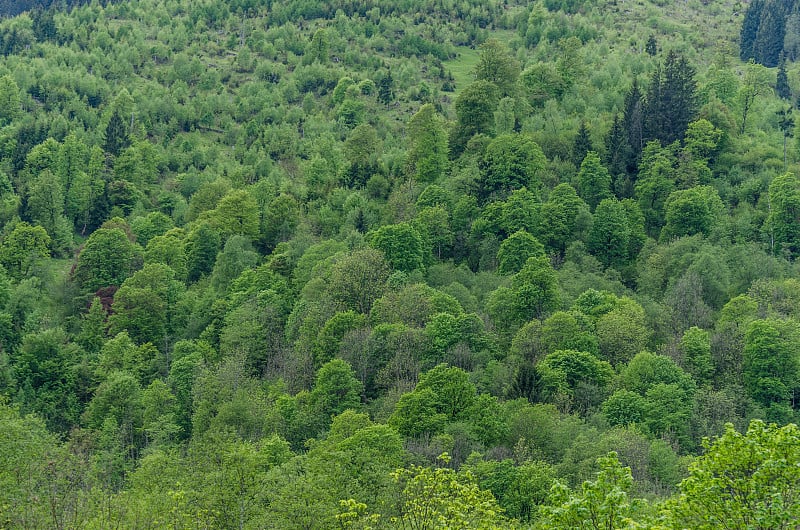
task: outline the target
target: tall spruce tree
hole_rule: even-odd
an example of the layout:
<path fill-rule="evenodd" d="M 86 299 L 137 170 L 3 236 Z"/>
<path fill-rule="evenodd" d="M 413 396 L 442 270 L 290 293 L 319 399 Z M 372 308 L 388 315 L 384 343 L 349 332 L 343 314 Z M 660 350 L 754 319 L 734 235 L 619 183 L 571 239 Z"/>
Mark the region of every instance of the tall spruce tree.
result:
<path fill-rule="evenodd" d="M 776 94 L 781 98 L 785 100 L 791 100 L 792 95 L 790 86 L 789 86 L 787 73 L 786 72 L 785 59 L 782 55 L 778 65 L 775 89 Z"/>
<path fill-rule="evenodd" d="M 765 4 L 764 0 L 753 0 L 745 13 L 740 36 L 740 58 L 745 62 L 754 57 L 753 52 L 753 47 L 756 37 L 762 12 Z"/>
<path fill-rule="evenodd" d="M 126 126 L 117 109 L 115 109 L 111 116 L 105 131 L 105 135 L 104 150 L 108 153 L 114 156 L 118 156 L 122 150 L 130 146 L 130 140 Z"/>
<path fill-rule="evenodd" d="M 694 119 L 697 113 L 698 103 L 696 92 L 695 70 L 684 56 L 674 51 L 670 51 L 665 59 L 662 67 L 657 69 L 653 76 L 651 84 L 648 90 L 644 108 L 644 135 L 646 140 L 659 140 L 664 146 L 677 140 L 681 140 L 689 123 Z"/>

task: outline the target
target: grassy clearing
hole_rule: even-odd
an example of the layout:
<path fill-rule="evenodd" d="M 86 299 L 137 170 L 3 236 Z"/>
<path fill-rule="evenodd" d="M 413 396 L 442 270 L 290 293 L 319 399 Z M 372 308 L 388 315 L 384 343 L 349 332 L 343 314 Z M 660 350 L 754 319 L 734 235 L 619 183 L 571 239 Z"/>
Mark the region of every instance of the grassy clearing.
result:
<path fill-rule="evenodd" d="M 471 83 L 474 79 L 474 71 L 479 59 L 479 50 L 464 46 L 458 48 L 458 55 L 455 59 L 445 62 L 445 68 L 453 74 L 455 81 L 456 94 Z"/>

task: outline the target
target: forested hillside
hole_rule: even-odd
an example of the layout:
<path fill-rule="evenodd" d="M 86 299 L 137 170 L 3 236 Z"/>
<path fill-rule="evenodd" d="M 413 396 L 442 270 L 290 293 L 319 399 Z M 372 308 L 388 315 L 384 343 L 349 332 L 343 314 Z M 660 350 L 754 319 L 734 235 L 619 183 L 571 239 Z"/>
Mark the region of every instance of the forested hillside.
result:
<path fill-rule="evenodd" d="M 795 15 L 791 2 L 564 0 L 338 0 L 134 0 L 36 9 L 0 23 L 0 528 L 361 528 L 793 528 L 800 516 L 800 270 L 800 143 L 793 133 L 800 74 L 790 42 Z M 775 15 L 782 32 L 776 61 L 755 54 L 776 46 L 768 25 Z"/>

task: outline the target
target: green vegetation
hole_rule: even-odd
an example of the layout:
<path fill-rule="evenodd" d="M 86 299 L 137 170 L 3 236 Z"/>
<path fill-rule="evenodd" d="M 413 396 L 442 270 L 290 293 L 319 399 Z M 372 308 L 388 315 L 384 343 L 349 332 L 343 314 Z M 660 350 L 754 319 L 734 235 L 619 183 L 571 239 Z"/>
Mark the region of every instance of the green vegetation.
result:
<path fill-rule="evenodd" d="M 793 2 L 689 2 L 588 0 L 359 2 L 133 0 L 124 2 L 59 3 L 0 20 L 0 528 L 253 528 L 298 529 L 511 528 L 792 528 L 799 518 L 800 390 L 800 142 L 794 133 L 794 103 L 800 90 L 800 20 Z M 0 14 L 35 4 L 0 2 Z"/>

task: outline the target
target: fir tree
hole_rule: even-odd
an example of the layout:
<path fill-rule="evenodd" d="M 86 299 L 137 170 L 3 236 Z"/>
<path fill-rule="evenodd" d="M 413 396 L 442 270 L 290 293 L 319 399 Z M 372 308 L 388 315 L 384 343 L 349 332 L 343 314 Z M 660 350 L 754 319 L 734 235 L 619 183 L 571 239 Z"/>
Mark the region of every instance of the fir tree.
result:
<path fill-rule="evenodd" d="M 785 66 L 785 58 L 782 56 L 778 66 L 775 89 L 777 95 L 786 101 L 791 100 L 791 89 L 788 83 L 788 78 Z"/>
<path fill-rule="evenodd" d="M 575 142 L 573 146 L 573 161 L 576 166 L 580 166 L 587 153 L 594 150 L 586 123 L 585 121 L 582 121 L 575 139 Z"/>
<path fill-rule="evenodd" d="M 105 137 L 104 150 L 108 153 L 114 156 L 118 156 L 124 149 L 130 146 L 130 140 L 126 126 L 118 111 L 115 109 L 111 116 L 105 131 Z"/>

